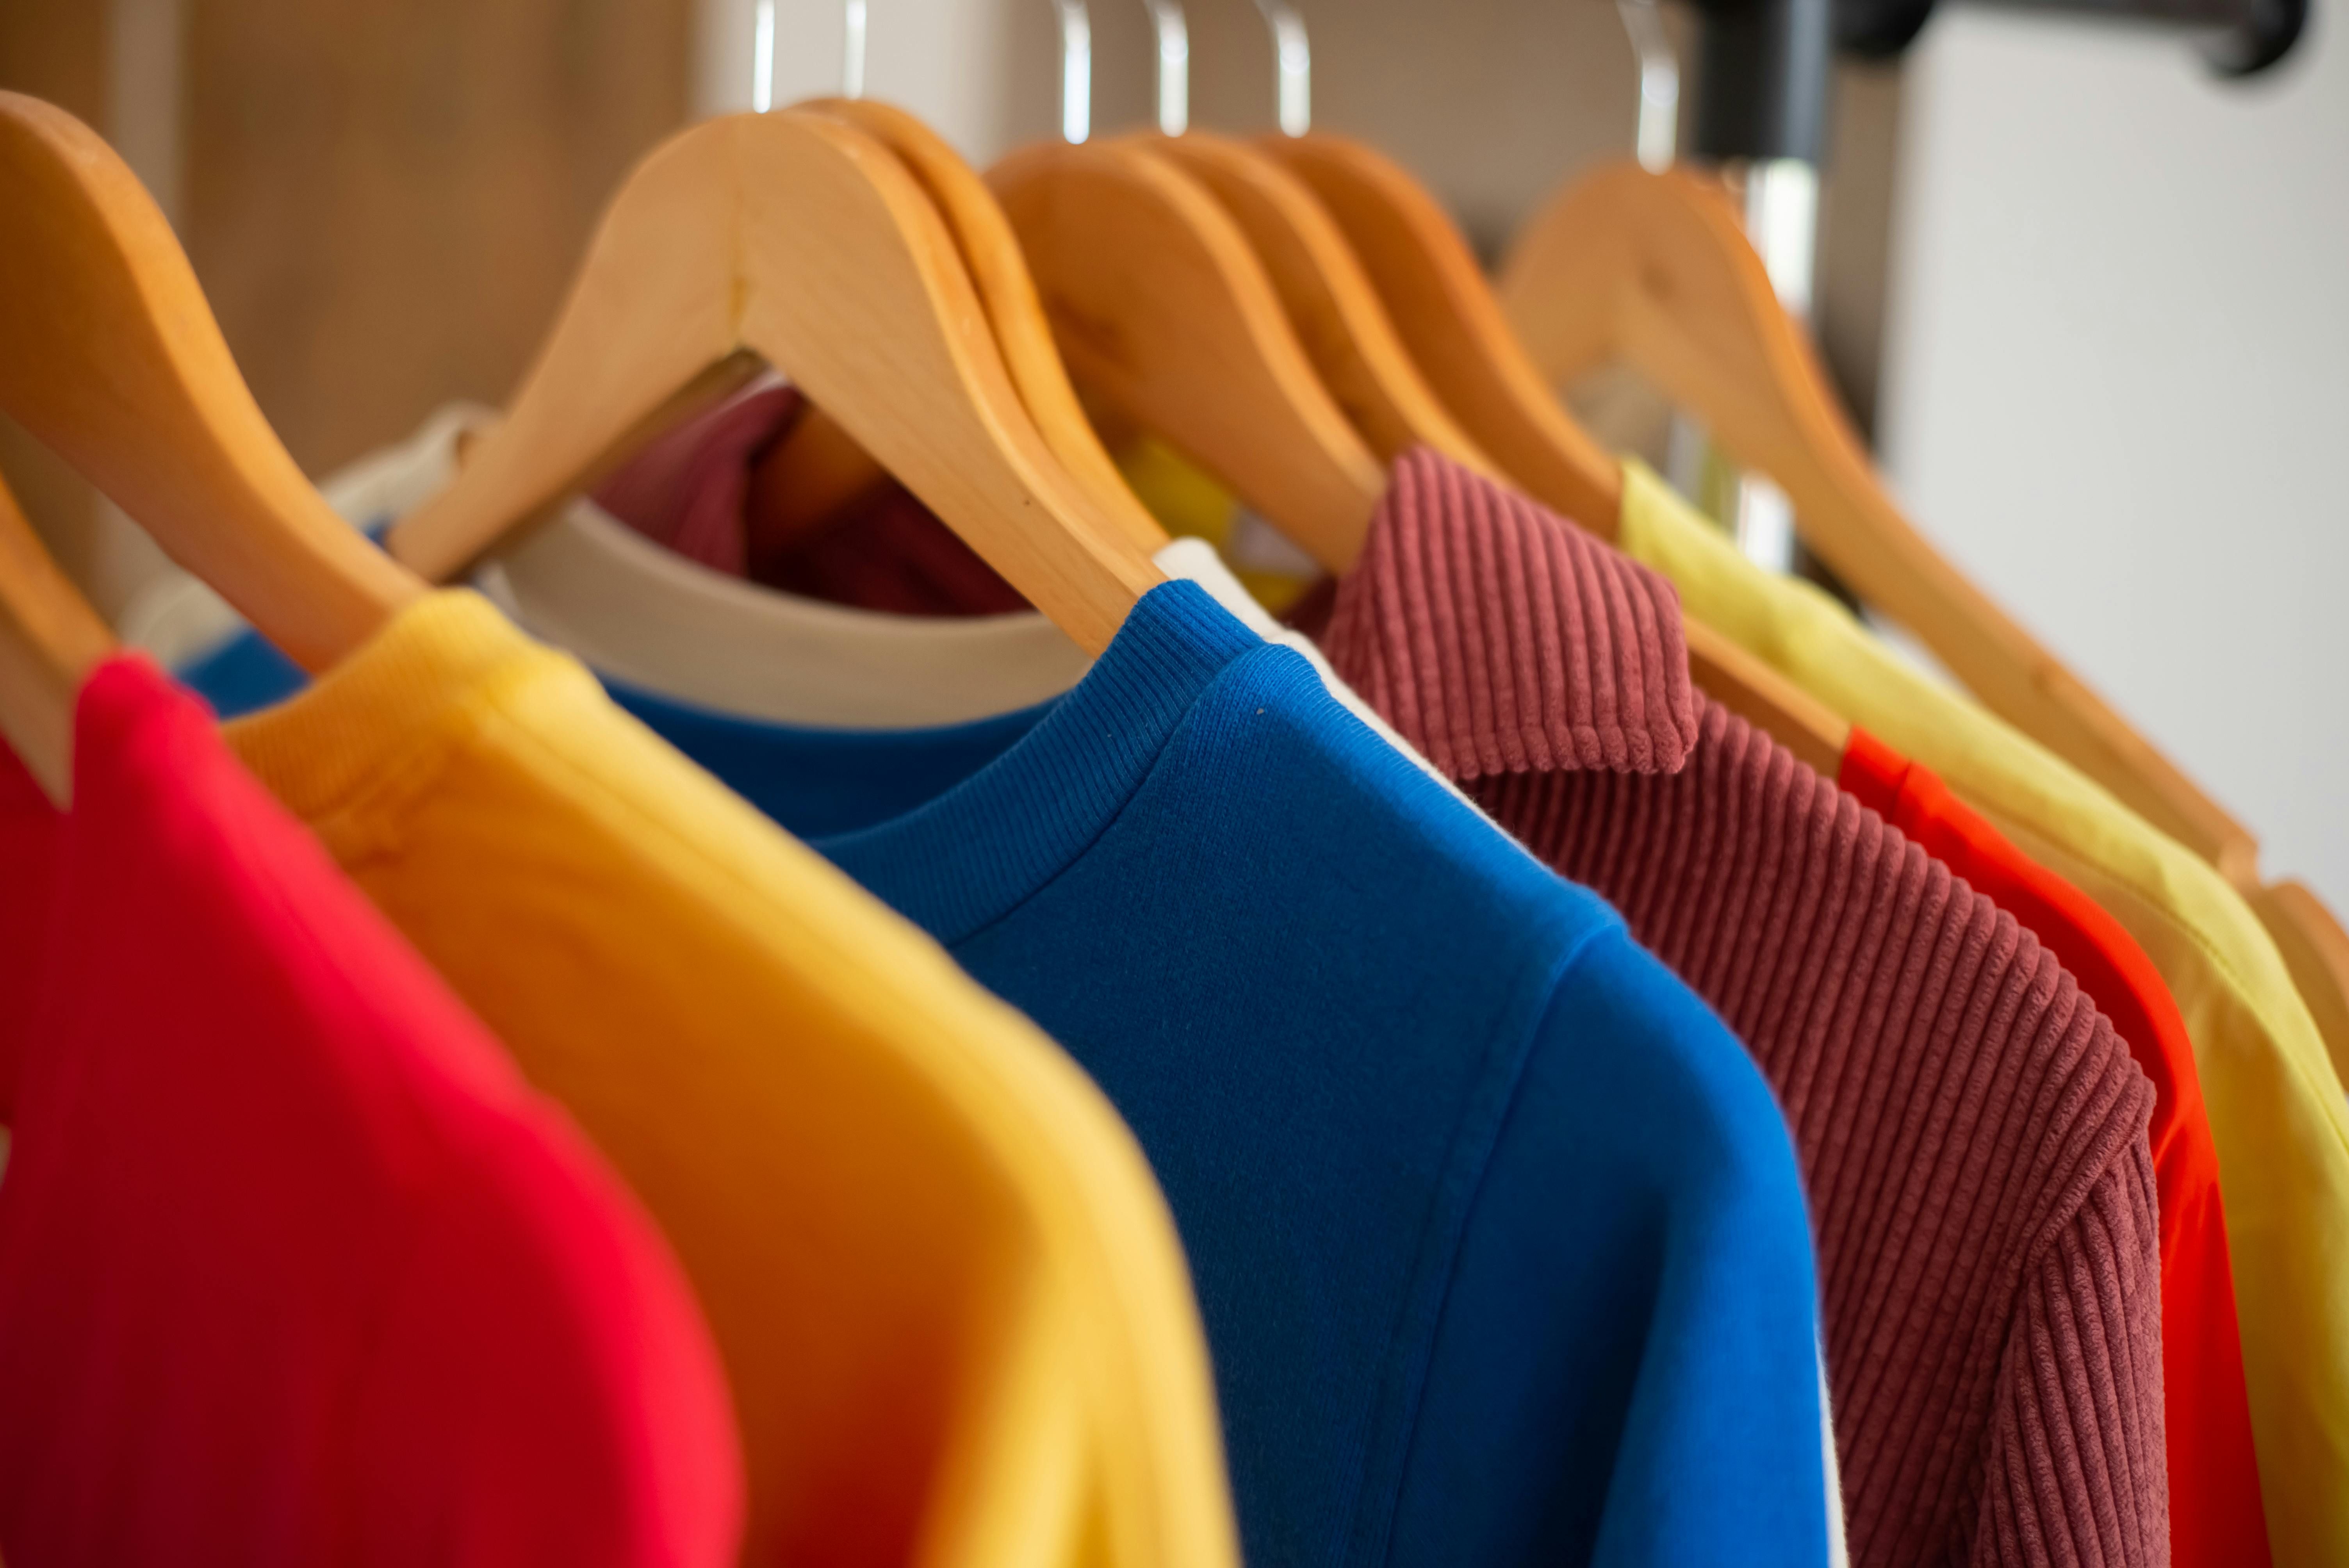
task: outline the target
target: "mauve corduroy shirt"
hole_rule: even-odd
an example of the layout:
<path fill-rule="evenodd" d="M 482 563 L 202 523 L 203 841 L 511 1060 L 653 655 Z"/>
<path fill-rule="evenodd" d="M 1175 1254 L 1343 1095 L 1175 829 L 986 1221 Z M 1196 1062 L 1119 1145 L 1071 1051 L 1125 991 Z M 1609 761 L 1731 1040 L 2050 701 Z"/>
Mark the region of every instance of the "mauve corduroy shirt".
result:
<path fill-rule="evenodd" d="M 2118 922 L 2074 886 L 2037 863 L 1946 787 L 1938 776 L 1855 726 L 1841 761 L 1837 782 L 2013 914 L 2058 958 L 2123 1036 L 2155 1089 L 2148 1139 L 2159 1201 L 2165 1406 L 2173 1568 L 2263 1568 L 2271 1559 L 2254 1450 L 2216 1153 L 2191 1046 L 2179 1010 L 2151 961 Z"/>
<path fill-rule="evenodd" d="M 1400 461 L 1360 562 L 1338 583 L 1321 643 L 1341 676 L 1541 859 L 1616 903 L 1636 935 L 1717 1009 L 1764 1067 L 1794 1130 L 1815 1216 L 1837 1445 L 1855 1563 L 2157 1563 L 2169 1561 L 2156 1190 L 2147 1139 L 2153 1091 L 2123 1042 L 2033 936 L 1878 817 L 1691 686 L 1676 594 L 1663 580 L 1535 505 L 1423 451 Z"/>

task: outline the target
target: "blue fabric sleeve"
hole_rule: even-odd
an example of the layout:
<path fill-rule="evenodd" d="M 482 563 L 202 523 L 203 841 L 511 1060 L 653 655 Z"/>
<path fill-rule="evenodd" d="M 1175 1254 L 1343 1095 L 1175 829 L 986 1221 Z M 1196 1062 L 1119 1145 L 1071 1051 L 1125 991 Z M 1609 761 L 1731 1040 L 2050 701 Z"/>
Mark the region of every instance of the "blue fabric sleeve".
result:
<path fill-rule="evenodd" d="M 1393 1560 L 1518 1564 L 1824 1564 L 1829 1554 L 1816 1348 L 1816 1294 L 1808 1221 L 1784 1118 L 1740 1046 L 1701 1001 L 1617 927 L 1586 940 L 1557 985 L 1477 1195 L 1439 1326 L 1416 1433 L 1476 1430 L 1479 1445 L 1417 1440 L 1394 1518 Z"/>
<path fill-rule="evenodd" d="M 185 663 L 174 672 L 179 681 L 207 701 L 221 719 L 232 719 L 289 698 L 305 688 L 309 677 L 272 644 L 250 628 L 243 628 L 216 647 Z"/>

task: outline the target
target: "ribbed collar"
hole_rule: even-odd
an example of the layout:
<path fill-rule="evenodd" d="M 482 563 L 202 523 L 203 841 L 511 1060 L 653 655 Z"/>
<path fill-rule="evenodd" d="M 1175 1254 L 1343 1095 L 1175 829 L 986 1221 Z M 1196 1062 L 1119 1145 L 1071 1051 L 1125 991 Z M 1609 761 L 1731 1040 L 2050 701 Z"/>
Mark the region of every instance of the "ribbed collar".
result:
<path fill-rule="evenodd" d="M 1650 774 L 1679 771 L 1697 739 L 1699 707 L 1690 676 L 1677 593 L 1667 581 L 1553 513 L 1431 451 L 1417 449 L 1399 460 L 1359 562 L 1338 584 L 1322 646 L 1338 673 L 1448 776 L 1464 781 L 1503 773 L 1594 770 Z"/>
<path fill-rule="evenodd" d="M 1029 733 L 988 764 L 919 808 L 870 827 L 812 841 L 815 849 L 949 946 L 1007 913 L 1073 862 L 1106 829 L 1144 779 L 1180 723 L 1228 664 L 1261 643 L 1192 582 L 1175 581 L 1154 588 L 1130 613 L 1112 642 L 1080 683 L 1047 710 Z"/>

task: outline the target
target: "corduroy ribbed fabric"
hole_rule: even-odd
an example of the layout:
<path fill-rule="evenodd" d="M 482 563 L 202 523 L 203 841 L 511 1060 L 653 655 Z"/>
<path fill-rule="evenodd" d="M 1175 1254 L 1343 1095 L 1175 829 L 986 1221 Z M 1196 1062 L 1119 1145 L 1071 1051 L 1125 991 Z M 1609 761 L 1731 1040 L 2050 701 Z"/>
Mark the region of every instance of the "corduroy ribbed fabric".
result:
<path fill-rule="evenodd" d="M 2031 859 L 1927 769 L 1855 725 L 1841 761 L 1837 781 L 2014 916 L 2054 954 L 2123 1036 L 2155 1089 L 2148 1139 L 2159 1201 L 2165 1406 L 2173 1568 L 2261 1568 L 2271 1560 L 2255 1455 L 2215 1146 L 2184 1019 L 2150 959 L 2117 921 L 2068 882 Z"/>
<path fill-rule="evenodd" d="M 1804 1164 L 1816 1228 L 1828 1362 L 1854 1563 L 2158 1563 L 2168 1561 L 2156 1192 L 2146 1135 L 2153 1092 L 2123 1043 L 2036 938 L 1873 813 L 1690 686 L 1676 594 L 1665 582 L 1540 509 L 1424 451 L 1402 459 L 1360 562 L 1338 585 L 1322 640 L 1339 673 L 1548 864 L 1614 901 L 1636 934 L 1723 1016 L 1776 1087 Z"/>

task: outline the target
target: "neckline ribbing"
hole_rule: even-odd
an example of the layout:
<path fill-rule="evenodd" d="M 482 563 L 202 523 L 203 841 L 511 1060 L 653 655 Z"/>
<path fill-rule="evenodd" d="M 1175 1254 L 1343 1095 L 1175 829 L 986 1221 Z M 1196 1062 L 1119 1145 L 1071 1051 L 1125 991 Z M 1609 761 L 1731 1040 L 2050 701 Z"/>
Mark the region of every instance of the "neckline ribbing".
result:
<path fill-rule="evenodd" d="M 1073 862 L 1112 820 L 1143 781 L 1175 729 L 1224 669 L 1246 652 L 1266 645 L 1193 583 L 1174 580 L 1145 593 L 1084 679 L 1049 708 L 1016 745 L 925 805 L 873 826 L 810 841 L 815 849 L 944 944 L 950 946 L 1008 913 Z"/>

